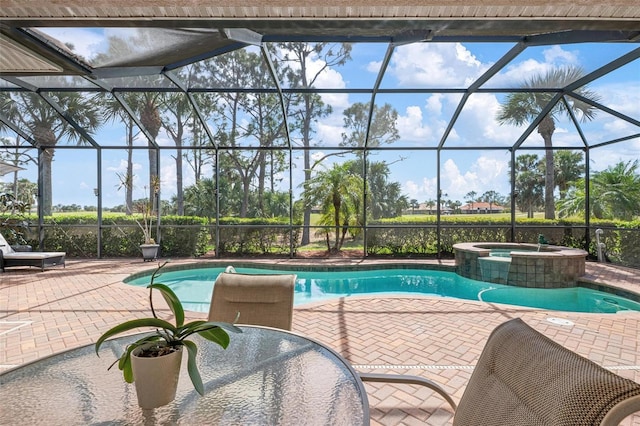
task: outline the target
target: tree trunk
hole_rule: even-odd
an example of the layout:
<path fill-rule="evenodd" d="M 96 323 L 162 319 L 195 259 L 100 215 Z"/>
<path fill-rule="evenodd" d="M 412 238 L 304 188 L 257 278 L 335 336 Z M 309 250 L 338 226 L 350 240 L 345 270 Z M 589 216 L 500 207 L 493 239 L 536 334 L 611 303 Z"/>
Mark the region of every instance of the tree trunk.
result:
<path fill-rule="evenodd" d="M 335 234 L 335 242 L 334 251 L 339 251 L 340 226 L 340 214 L 341 202 L 337 199 L 340 195 L 334 193 L 334 199 L 333 203 L 334 207 Z"/>
<path fill-rule="evenodd" d="M 153 143 L 149 142 L 148 156 L 149 158 L 149 192 L 148 196 L 155 210 L 156 206 L 155 203 L 155 199 L 156 195 L 154 182 L 158 182 L 158 172 L 157 149 L 152 149 Z"/>
<path fill-rule="evenodd" d="M 258 154 L 258 195 L 258 209 L 261 214 L 265 217 L 264 198 L 265 185 L 266 173 L 266 157 L 264 151 L 260 151 Z"/>
<path fill-rule="evenodd" d="M 311 212 L 312 206 L 305 205 L 303 215 L 303 227 L 301 241 L 302 246 L 310 244 L 310 232 L 309 228 L 311 219 Z M 311 170 L 310 151 L 306 148 L 303 152 L 304 174 L 304 183 L 308 182 L 311 178 Z M 303 145 L 306 147 L 310 147 L 310 120 L 307 113 L 305 117 L 302 132 Z M 307 112 L 310 108 L 308 100 L 306 100 Z"/>
<path fill-rule="evenodd" d="M 126 179 L 125 186 L 125 209 L 126 215 L 132 215 L 133 211 L 133 157 L 132 153 L 133 139 L 133 121 L 129 119 L 128 123 L 127 134 L 127 142 L 128 146 L 127 151 L 127 166 L 125 178 Z"/>
<path fill-rule="evenodd" d="M 182 150 L 181 146 L 177 148 L 176 163 L 176 193 L 177 215 L 184 216 L 184 199 L 183 176 L 183 159 Z"/>
<path fill-rule="evenodd" d="M 554 191 L 555 187 L 554 178 L 554 158 L 552 146 L 552 136 L 555 130 L 555 124 L 553 118 L 548 114 L 541 122 L 538 128 L 538 132 L 543 137 L 545 148 L 545 192 L 544 196 L 545 200 L 545 219 L 555 219 L 555 210 Z"/>
<path fill-rule="evenodd" d="M 52 162 L 54 154 L 54 149 L 44 149 L 42 157 L 42 172 L 43 180 L 42 178 L 43 187 L 41 192 L 42 196 L 41 201 L 43 208 L 43 216 L 50 216 L 52 213 Z"/>

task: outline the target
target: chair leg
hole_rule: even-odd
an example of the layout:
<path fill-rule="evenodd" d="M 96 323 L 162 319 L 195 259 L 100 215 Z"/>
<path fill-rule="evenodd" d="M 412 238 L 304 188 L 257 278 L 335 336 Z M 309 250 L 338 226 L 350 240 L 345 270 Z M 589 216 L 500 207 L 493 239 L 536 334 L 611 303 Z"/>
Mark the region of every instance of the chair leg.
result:
<path fill-rule="evenodd" d="M 378 382 L 400 384 L 410 384 L 421 385 L 429 388 L 441 395 L 452 407 L 455 412 L 456 404 L 449 394 L 438 384 L 428 379 L 422 377 L 410 375 L 389 374 L 364 373 L 360 372 L 358 374 L 363 382 Z"/>

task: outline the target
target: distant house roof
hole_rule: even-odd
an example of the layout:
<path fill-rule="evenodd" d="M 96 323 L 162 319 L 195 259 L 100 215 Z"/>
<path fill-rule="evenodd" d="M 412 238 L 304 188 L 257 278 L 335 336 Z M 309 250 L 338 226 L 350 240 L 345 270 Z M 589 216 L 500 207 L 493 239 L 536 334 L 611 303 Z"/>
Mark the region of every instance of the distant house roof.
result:
<path fill-rule="evenodd" d="M 460 207 L 461 211 L 489 211 L 487 210 L 496 211 L 502 211 L 506 208 L 495 203 L 490 204 L 486 202 L 476 202 L 472 203 L 468 203 Z"/>

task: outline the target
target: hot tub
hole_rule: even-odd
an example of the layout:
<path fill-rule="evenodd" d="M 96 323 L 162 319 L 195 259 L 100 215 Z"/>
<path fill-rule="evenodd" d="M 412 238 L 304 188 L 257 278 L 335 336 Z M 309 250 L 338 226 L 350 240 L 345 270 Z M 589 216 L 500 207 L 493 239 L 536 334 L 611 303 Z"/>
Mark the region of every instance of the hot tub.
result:
<path fill-rule="evenodd" d="M 559 288 L 572 287 L 576 285 L 577 278 L 585 274 L 585 260 L 588 253 L 583 250 L 560 246 L 519 243 L 506 243 L 472 242 L 455 244 L 454 248 L 456 263 L 456 271 L 459 275 L 469 278 L 484 281 L 530 288 Z"/>

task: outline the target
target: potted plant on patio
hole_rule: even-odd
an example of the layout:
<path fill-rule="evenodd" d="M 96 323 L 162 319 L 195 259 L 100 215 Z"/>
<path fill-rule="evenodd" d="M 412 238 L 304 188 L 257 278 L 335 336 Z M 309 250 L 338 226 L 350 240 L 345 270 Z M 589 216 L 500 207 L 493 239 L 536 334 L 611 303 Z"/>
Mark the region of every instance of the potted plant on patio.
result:
<path fill-rule="evenodd" d="M 153 317 L 148 318 L 134 319 L 115 326 L 104 333 L 95 343 L 95 349 L 98 356 L 101 345 L 110 337 L 141 327 L 154 327 L 155 331 L 128 345 L 122 356 L 111 365 L 109 369 L 117 363 L 120 370 L 122 370 L 125 381 L 129 383 L 135 382 L 139 406 L 145 409 L 155 408 L 169 403 L 175 398 L 183 350 L 185 347 L 188 354 L 188 372 L 195 389 L 200 395 L 204 395 L 204 386 L 196 363 L 197 345 L 187 338 L 196 333 L 202 337 L 217 344 L 226 349 L 230 342 L 229 332 L 240 333 L 240 329 L 229 323 L 200 320 L 184 323 L 184 310 L 181 303 L 173 291 L 164 284 L 153 282 L 166 262 L 153 272 L 149 286 L 149 301 Z M 175 325 L 158 317 L 153 302 L 153 290 L 159 291 L 171 310 L 175 318 Z"/>
<path fill-rule="evenodd" d="M 146 199 L 137 204 L 137 208 L 142 217 L 142 223 L 136 219 L 136 221 L 143 233 L 144 242 L 140 246 L 144 261 L 154 261 L 157 257 L 159 246 L 152 237 L 153 219 L 155 213 L 154 206 L 154 202 L 159 191 L 160 182 L 158 177 L 154 176 L 151 183 L 153 197 L 149 199 Z"/>

